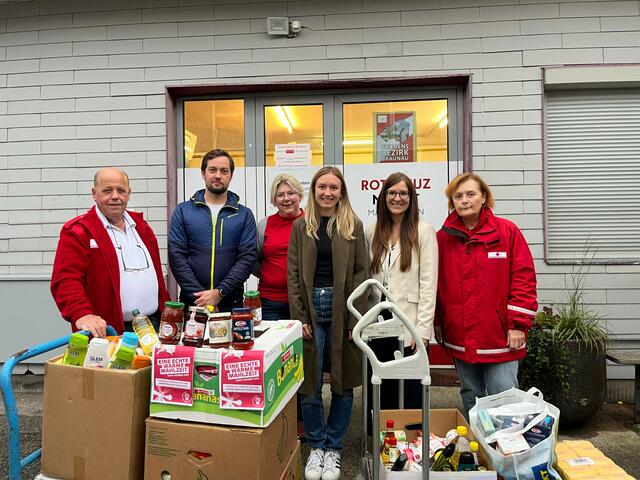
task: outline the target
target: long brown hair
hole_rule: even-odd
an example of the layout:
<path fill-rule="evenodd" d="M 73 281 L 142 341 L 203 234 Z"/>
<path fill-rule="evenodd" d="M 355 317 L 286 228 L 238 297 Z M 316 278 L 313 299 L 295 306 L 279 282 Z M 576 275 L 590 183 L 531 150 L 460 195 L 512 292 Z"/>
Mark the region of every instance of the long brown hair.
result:
<path fill-rule="evenodd" d="M 412 250 L 415 249 L 418 255 L 420 254 L 418 234 L 419 214 L 417 200 L 417 193 L 414 185 L 410 178 L 403 173 L 398 172 L 390 175 L 385 181 L 378 196 L 377 219 L 372 244 L 372 252 L 371 273 L 378 273 L 381 269 L 382 262 L 387 253 L 392 232 L 393 222 L 387 204 L 387 191 L 393 186 L 401 182 L 406 184 L 409 195 L 409 206 L 403 217 L 400 232 L 400 245 L 401 251 L 400 266 L 401 272 L 409 271 L 412 261 Z"/>

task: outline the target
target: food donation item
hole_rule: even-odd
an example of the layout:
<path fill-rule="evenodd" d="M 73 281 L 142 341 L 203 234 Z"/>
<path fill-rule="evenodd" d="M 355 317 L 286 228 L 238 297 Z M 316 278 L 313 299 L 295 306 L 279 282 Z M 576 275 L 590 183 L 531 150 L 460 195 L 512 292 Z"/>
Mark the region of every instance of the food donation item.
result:
<path fill-rule="evenodd" d="M 102 338 L 93 338 L 89 343 L 83 366 L 86 367 L 107 368 L 110 360 L 109 353 L 109 340 Z"/>
<path fill-rule="evenodd" d="M 232 346 L 234 349 L 245 350 L 250 349 L 254 346 L 253 314 L 250 308 L 233 308 L 231 317 L 232 329 Z"/>
<path fill-rule="evenodd" d="M 142 314 L 136 309 L 132 311 L 133 316 L 132 327 L 139 340 L 142 349 L 145 355 L 151 355 L 155 345 L 158 341 L 158 337 L 151 321 L 146 315 Z"/>
<path fill-rule="evenodd" d="M 63 359 L 62 363 L 68 365 L 79 366 L 83 366 L 88 347 L 89 340 L 87 336 L 77 332 L 71 335 Z"/>
<path fill-rule="evenodd" d="M 231 344 L 231 314 L 227 312 L 222 312 L 220 313 L 213 313 L 209 314 L 209 346 L 212 348 L 228 348 Z"/>
<path fill-rule="evenodd" d="M 260 324 L 262 319 L 262 308 L 260 294 L 257 290 L 250 290 L 244 293 L 244 297 L 243 306 L 252 309 L 253 313 L 253 318 L 254 326 Z"/>
<path fill-rule="evenodd" d="M 159 332 L 159 339 L 162 344 L 176 345 L 179 343 L 184 323 L 184 305 L 182 302 L 168 301 L 165 304 L 165 308 L 162 314 Z"/>
<path fill-rule="evenodd" d="M 184 346 L 202 347 L 204 340 L 204 333 L 209 316 L 207 311 L 204 307 L 192 306 L 188 309 L 189 311 L 188 318 L 185 323 L 184 334 L 182 342 Z"/>

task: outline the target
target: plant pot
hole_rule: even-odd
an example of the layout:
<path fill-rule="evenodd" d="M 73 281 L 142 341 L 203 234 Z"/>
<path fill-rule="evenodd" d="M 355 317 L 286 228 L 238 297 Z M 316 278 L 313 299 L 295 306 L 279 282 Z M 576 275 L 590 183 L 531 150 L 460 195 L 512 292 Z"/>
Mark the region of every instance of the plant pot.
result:
<path fill-rule="evenodd" d="M 565 343 L 566 351 L 565 362 L 572 373 L 566 377 L 566 388 L 562 388 L 561 381 L 556 382 L 557 388 L 551 395 L 551 402 L 561 410 L 560 421 L 565 426 L 580 422 L 594 415 L 601 407 L 604 402 L 606 390 L 606 361 L 605 350 L 603 346 L 589 347 L 582 341 L 571 340 Z"/>

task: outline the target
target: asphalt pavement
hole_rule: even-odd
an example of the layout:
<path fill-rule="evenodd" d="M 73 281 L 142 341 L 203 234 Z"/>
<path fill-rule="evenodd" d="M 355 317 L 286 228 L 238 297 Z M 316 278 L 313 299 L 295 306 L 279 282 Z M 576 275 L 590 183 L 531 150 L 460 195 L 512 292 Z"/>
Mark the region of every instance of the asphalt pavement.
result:
<path fill-rule="evenodd" d="M 640 478 L 640 425 L 633 423 L 633 410 L 630 404 L 605 404 L 597 414 L 582 425 L 570 430 L 561 428 L 559 439 L 582 439 L 590 441 L 605 454 L 634 477 Z M 16 399 L 21 418 L 21 444 L 24 457 L 40 446 L 42 408 L 42 377 L 37 375 L 27 376 L 16 383 Z M 360 473 L 362 428 L 361 423 L 361 389 L 356 389 L 352 420 L 342 457 L 343 479 L 357 479 Z M 431 390 L 431 408 L 462 408 L 457 386 L 433 386 Z M 0 407 L 0 478 L 8 478 L 7 453 L 7 426 L 3 403 Z M 22 479 L 33 479 L 39 472 L 39 462 L 35 462 L 23 472 Z M 303 443 L 302 454 L 303 463 L 308 453 L 308 447 Z M 325 392 L 324 398 L 328 399 L 329 395 Z"/>

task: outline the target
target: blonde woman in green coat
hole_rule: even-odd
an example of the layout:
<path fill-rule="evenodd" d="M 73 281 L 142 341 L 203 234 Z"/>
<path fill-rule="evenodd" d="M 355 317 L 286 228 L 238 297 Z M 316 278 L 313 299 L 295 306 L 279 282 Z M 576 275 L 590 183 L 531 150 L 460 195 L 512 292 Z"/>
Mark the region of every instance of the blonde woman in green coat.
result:
<path fill-rule="evenodd" d="M 314 175 L 304 216 L 294 222 L 288 250 L 288 294 L 292 318 L 302 321 L 305 380 L 301 388 L 303 417 L 307 441 L 311 450 L 305 469 L 305 479 L 310 480 L 337 480 L 340 476 L 340 451 L 349 426 L 353 400 L 353 388 L 362 384 L 361 353 L 351 339 L 351 332 L 357 320 L 347 312 L 346 300 L 353 290 L 367 278 L 368 262 L 363 226 L 351 207 L 342 173 L 336 167 L 324 167 Z M 321 392 L 323 371 L 330 371 L 331 383 L 331 404 L 328 418 L 325 423 Z M 367 299 L 364 295 L 355 306 L 361 311 L 365 311 Z"/>

